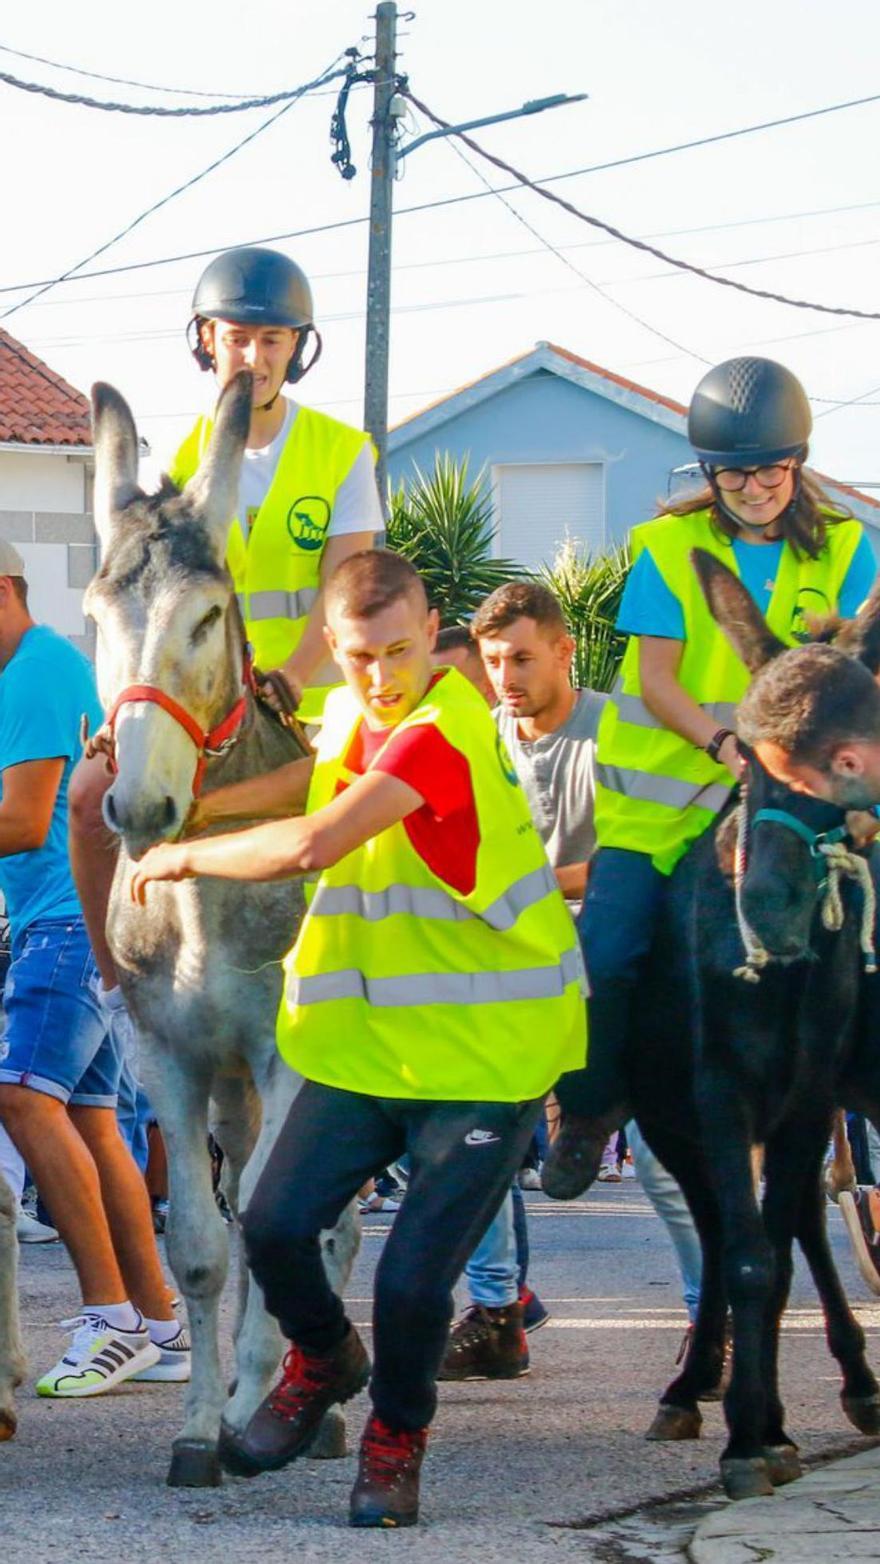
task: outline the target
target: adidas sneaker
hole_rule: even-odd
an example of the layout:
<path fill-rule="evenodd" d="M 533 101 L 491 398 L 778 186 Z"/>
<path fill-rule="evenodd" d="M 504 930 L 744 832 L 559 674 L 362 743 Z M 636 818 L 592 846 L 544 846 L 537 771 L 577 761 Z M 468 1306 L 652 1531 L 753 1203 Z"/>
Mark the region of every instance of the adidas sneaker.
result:
<path fill-rule="evenodd" d="M 173 1338 L 160 1344 L 156 1343 L 160 1356 L 155 1362 L 140 1369 L 130 1377 L 140 1382 L 188 1382 L 191 1375 L 191 1345 L 188 1331 L 182 1325 Z"/>
<path fill-rule="evenodd" d="M 111 1326 L 100 1314 L 84 1310 L 82 1314 L 62 1323 L 62 1328 L 72 1333 L 71 1345 L 56 1365 L 39 1379 L 36 1386 L 38 1395 L 52 1398 L 85 1397 L 103 1393 L 157 1363 L 162 1350 L 151 1341 L 146 1326 L 142 1324 L 135 1331 L 123 1331 Z"/>

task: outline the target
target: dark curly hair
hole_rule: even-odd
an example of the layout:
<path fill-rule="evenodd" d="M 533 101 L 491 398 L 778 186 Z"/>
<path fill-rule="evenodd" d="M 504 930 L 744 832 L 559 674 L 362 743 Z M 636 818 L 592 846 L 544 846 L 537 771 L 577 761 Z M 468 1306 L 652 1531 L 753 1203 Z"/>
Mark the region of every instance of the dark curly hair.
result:
<path fill-rule="evenodd" d="M 831 646 L 817 644 L 785 650 L 758 673 L 737 708 L 737 732 L 752 747 L 759 741 L 772 742 L 787 752 L 795 763 L 805 763 L 828 773 L 834 753 L 843 744 L 856 740 L 862 742 L 880 742 L 880 689 L 866 666 Z"/>

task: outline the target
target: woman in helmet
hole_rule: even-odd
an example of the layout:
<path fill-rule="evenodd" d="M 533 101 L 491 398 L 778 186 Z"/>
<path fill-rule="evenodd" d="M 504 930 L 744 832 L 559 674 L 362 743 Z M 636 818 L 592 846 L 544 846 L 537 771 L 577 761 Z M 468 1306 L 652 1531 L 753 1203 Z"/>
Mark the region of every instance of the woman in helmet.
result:
<path fill-rule="evenodd" d="M 544 1188 L 556 1198 L 574 1198 L 594 1179 L 608 1134 L 628 1117 L 622 1060 L 641 971 L 652 942 L 665 879 L 693 840 L 713 821 L 739 771 L 733 712 L 748 683 L 748 674 L 708 611 L 689 557 L 694 546 L 713 552 L 741 578 L 779 638 L 793 644 L 804 634 L 809 616 L 833 612 L 852 616 L 869 592 L 875 573 L 874 557 L 860 524 L 831 503 L 804 467 L 812 419 L 806 395 L 794 375 L 773 360 L 740 357 L 713 368 L 698 385 L 689 410 L 688 432 L 706 481 L 703 489 L 632 532 L 634 562 L 621 605 L 617 627 L 630 633 L 618 687 L 608 699 L 597 736 L 595 852 L 579 926 L 591 983 L 589 1068 L 562 1078 L 557 1088 L 565 1121 L 544 1168 Z"/>
<path fill-rule="evenodd" d="M 337 680 L 323 635 L 322 588 L 334 569 L 349 555 L 371 546 L 382 521 L 374 470 L 375 455 L 369 435 L 281 395 L 283 385 L 300 381 L 320 356 L 321 338 L 315 327 L 311 288 L 301 268 L 284 254 L 267 248 L 243 247 L 223 252 L 208 265 L 196 286 L 187 337 L 200 369 L 214 371 L 220 389 L 242 368 L 254 374 L 251 418 L 235 516 L 231 516 L 227 555 L 258 669 L 279 674 L 305 722 L 319 719 L 328 685 Z M 111 779 L 101 754 L 78 764 L 69 790 L 71 862 L 96 961 L 111 1007 L 122 1004 L 104 931 L 118 845 L 103 823 L 102 800 Z M 199 418 L 172 462 L 170 476 L 181 487 L 196 473 L 211 430 L 211 419 Z"/>

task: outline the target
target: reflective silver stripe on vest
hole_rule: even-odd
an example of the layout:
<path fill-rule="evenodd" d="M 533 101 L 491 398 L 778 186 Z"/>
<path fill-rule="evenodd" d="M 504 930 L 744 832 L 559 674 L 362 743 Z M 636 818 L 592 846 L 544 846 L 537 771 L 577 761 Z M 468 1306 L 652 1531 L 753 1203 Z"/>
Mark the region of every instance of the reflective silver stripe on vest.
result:
<path fill-rule="evenodd" d="M 667 726 L 651 712 L 639 696 L 624 693 L 619 681 L 612 692 L 611 699 L 622 720 L 634 726 L 652 729 L 663 729 Z M 728 702 L 701 703 L 701 709 L 714 719 L 720 726 L 735 727 L 736 703 Z"/>
<path fill-rule="evenodd" d="M 242 613 L 250 622 L 277 618 L 296 620 L 304 617 L 308 614 L 318 597 L 318 589 L 304 588 L 297 592 L 288 592 L 281 590 L 254 591 L 249 594 L 237 594 Z"/>
<path fill-rule="evenodd" d="M 375 1007 L 390 1008 L 435 1004 L 476 1005 L 545 999 L 560 997 L 571 983 L 582 981 L 583 966 L 579 947 L 573 947 L 563 954 L 558 965 L 499 972 L 463 972 L 429 973 L 383 978 L 369 978 L 356 967 L 302 978 L 293 973 L 288 978 L 286 996 L 289 1003 L 300 1006 L 345 999 L 359 999 Z"/>
<path fill-rule="evenodd" d="M 352 915 L 358 916 L 371 923 L 399 914 L 456 922 L 478 919 L 500 933 L 514 927 L 521 913 L 557 889 L 556 878 L 547 863 L 515 882 L 480 914 L 474 913 L 440 888 L 394 884 L 380 891 L 367 892 L 355 885 L 320 887 L 311 903 L 312 916 Z"/>
<path fill-rule="evenodd" d="M 597 762 L 595 772 L 597 782 L 608 790 L 641 802 L 654 803 L 681 810 L 694 806 L 716 813 L 722 808 L 734 783 L 732 777 L 728 786 L 723 783 L 699 784 L 635 769 L 613 766 Z"/>

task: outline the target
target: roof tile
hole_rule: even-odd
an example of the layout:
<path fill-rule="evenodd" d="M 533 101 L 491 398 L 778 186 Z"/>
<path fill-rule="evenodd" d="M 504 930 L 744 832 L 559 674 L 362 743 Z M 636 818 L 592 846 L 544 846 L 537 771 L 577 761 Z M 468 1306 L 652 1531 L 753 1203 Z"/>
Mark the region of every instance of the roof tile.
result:
<path fill-rule="evenodd" d="M 72 447 L 91 448 L 90 409 L 88 399 L 14 338 L 0 328 L 0 445 L 4 442 L 33 445 L 68 445 Z"/>

